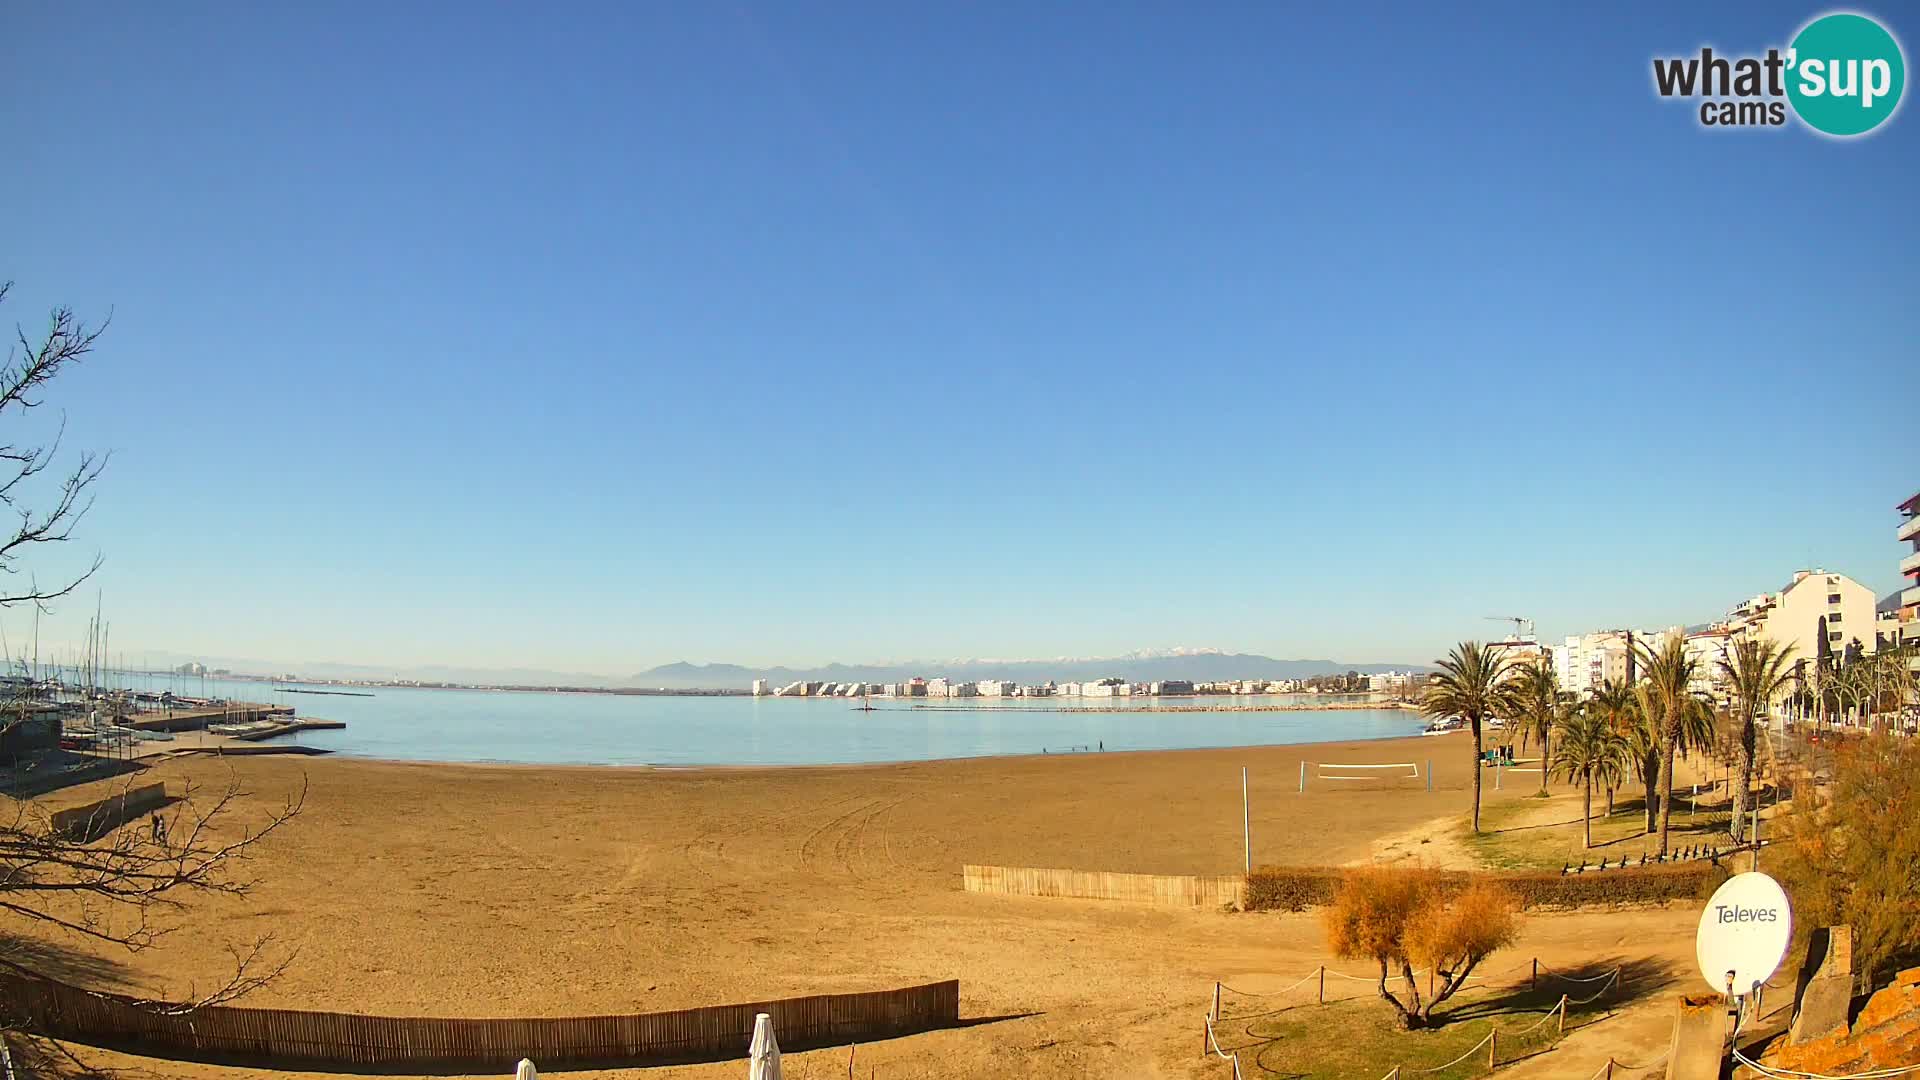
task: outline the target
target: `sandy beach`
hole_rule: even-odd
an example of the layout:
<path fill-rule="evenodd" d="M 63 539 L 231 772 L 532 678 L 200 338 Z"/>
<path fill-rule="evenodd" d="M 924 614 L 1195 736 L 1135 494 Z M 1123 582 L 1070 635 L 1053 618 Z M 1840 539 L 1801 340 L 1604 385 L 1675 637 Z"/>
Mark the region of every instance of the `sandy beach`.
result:
<path fill-rule="evenodd" d="M 231 828 L 236 831 L 308 780 L 306 812 L 246 864 L 260 884 L 249 898 L 196 898 L 162 946 L 131 956 L 8 921 L 7 930 L 50 943 L 49 959 L 88 985 L 167 996 L 220 980 L 230 947 L 271 932 L 275 949 L 298 954 L 286 975 L 246 1004 L 403 1015 L 540 1016 L 658 1010 L 803 993 L 862 990 L 959 977 L 963 1016 L 1005 1020 L 861 1047 L 858 1060 L 884 1076 L 1218 1076 L 1195 1043 L 1213 980 L 1277 988 L 1327 959 L 1314 915 L 1229 914 L 965 894 L 958 889 L 962 862 L 1180 874 L 1233 874 L 1241 868 L 1240 767 L 1249 768 L 1254 862 L 1341 865 L 1387 852 L 1458 861 L 1452 825 L 1467 808 L 1471 780 L 1465 736 L 1229 750 L 1055 755 L 850 767 L 673 770 L 387 763 L 335 758 L 178 759 L 154 766 L 144 777 L 216 790 L 232 775 L 258 796 Z M 1677 909 L 1532 917 L 1513 956 L 1568 966 L 1629 960 L 1660 972 L 1685 970 L 1695 914 Z M 1436 761 L 1434 791 L 1421 782 L 1298 783 L 1300 762 L 1415 762 Z M 83 1054 L 163 1075 L 250 1078 L 265 1073 Z M 737 1064 L 649 1070 L 654 1076 L 734 1076 Z M 796 1057 L 825 1076 L 845 1066 L 844 1050 Z M 50 809 L 101 796 L 107 784 L 47 796 Z"/>

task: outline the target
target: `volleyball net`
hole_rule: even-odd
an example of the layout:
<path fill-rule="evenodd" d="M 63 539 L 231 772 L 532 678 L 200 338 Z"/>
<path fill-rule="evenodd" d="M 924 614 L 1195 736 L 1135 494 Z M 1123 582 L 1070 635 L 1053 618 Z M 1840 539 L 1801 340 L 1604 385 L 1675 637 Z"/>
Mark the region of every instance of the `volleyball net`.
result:
<path fill-rule="evenodd" d="M 1343 784 L 1370 783 L 1377 785 L 1408 786 L 1431 785 L 1430 763 L 1412 762 L 1390 763 L 1366 762 L 1312 762 L 1302 761 L 1300 772 L 1300 791 L 1305 792 L 1313 783 L 1320 782 Z"/>

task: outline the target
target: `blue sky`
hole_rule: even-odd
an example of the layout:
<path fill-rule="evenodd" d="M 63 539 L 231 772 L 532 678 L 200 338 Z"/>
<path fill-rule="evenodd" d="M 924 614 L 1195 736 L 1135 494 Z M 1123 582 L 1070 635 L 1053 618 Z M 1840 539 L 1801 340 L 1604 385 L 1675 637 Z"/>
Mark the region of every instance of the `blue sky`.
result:
<path fill-rule="evenodd" d="M 1231 6 L 571 4 L 548 12 L 460 7 L 11 7 L 0 43 L 0 277 L 17 283 L 1 315 L 33 326 L 57 302 L 114 322 L 95 359 L 54 387 L 42 412 L 66 411 L 68 445 L 115 451 L 77 550 L 40 559 L 44 575 L 98 549 L 115 651 L 407 664 L 521 665 L 620 674 L 672 659 L 802 663 L 903 657 L 1096 655 L 1178 644 L 1361 661 L 1424 660 L 1512 612 L 1557 635 L 1601 626 L 1701 621 L 1809 563 L 1848 573 L 1884 594 L 1897 584 L 1894 504 L 1920 486 L 1916 449 L 1916 116 L 1849 144 L 1790 129 L 1715 133 L 1651 90 L 1650 57 L 1782 45 L 1819 7 L 1397 6 L 1335 11 Z M 69 602 L 42 635 L 75 637 L 90 603 Z M 0 618 L 15 643 L 28 615 Z"/>

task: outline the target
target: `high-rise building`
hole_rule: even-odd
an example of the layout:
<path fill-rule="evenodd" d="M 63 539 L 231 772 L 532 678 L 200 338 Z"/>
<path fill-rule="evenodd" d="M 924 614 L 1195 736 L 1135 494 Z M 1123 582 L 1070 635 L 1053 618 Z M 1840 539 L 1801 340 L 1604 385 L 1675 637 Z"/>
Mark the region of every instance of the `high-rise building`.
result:
<path fill-rule="evenodd" d="M 1903 643 L 1920 645 L 1920 492 L 1916 492 L 1897 507 L 1903 518 L 1896 534 L 1898 541 L 1910 543 L 1910 551 L 1899 565 L 1900 572 L 1907 580 L 1899 596 L 1898 619 Z M 1920 657 L 1916 657 L 1913 664 L 1920 669 Z"/>

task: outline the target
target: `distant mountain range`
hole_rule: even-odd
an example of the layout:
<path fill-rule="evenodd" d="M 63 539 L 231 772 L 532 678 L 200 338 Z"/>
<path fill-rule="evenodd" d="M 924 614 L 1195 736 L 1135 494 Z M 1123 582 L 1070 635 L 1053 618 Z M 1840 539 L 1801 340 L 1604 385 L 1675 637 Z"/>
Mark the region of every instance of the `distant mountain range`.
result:
<path fill-rule="evenodd" d="M 695 664 L 682 661 L 643 670 L 623 679 L 594 673 L 531 668 L 495 668 L 430 665 L 385 666 L 337 662 L 286 663 L 252 658 L 192 655 L 169 652 L 142 653 L 142 660 L 156 668 L 169 668 L 191 661 L 247 674 L 296 673 L 305 678 L 347 680 L 405 679 L 475 685 L 560 686 L 588 688 L 745 689 L 757 678 L 766 678 L 777 687 L 793 681 L 898 682 L 919 676 L 960 680 L 1011 679 L 1026 685 L 1116 677 L 1135 682 L 1175 679 L 1206 681 L 1296 678 L 1349 671 L 1430 670 L 1426 665 L 1342 662 L 1333 660 L 1283 659 L 1211 649 L 1173 649 L 1099 658 L 921 660 L 800 668 L 781 666 L 757 667 L 725 663 Z"/>
<path fill-rule="evenodd" d="M 1134 683 L 1178 679 L 1205 681 L 1256 679 L 1294 679 L 1356 670 L 1362 674 L 1404 670 L 1427 671 L 1426 665 L 1345 662 L 1326 659 L 1278 659 L 1261 655 L 1203 650 L 1178 650 L 1166 653 L 1137 653 L 1119 657 L 1006 660 L 980 659 L 852 665 L 836 663 L 814 668 L 767 667 L 758 668 L 726 663 L 695 664 L 682 661 L 659 666 L 633 674 L 627 682 L 636 687 L 678 689 L 747 687 L 754 679 L 765 678 L 776 688 L 792 681 L 861 682 L 900 682 L 918 676 L 970 681 L 989 679 L 1035 684 L 1117 677 Z"/>

